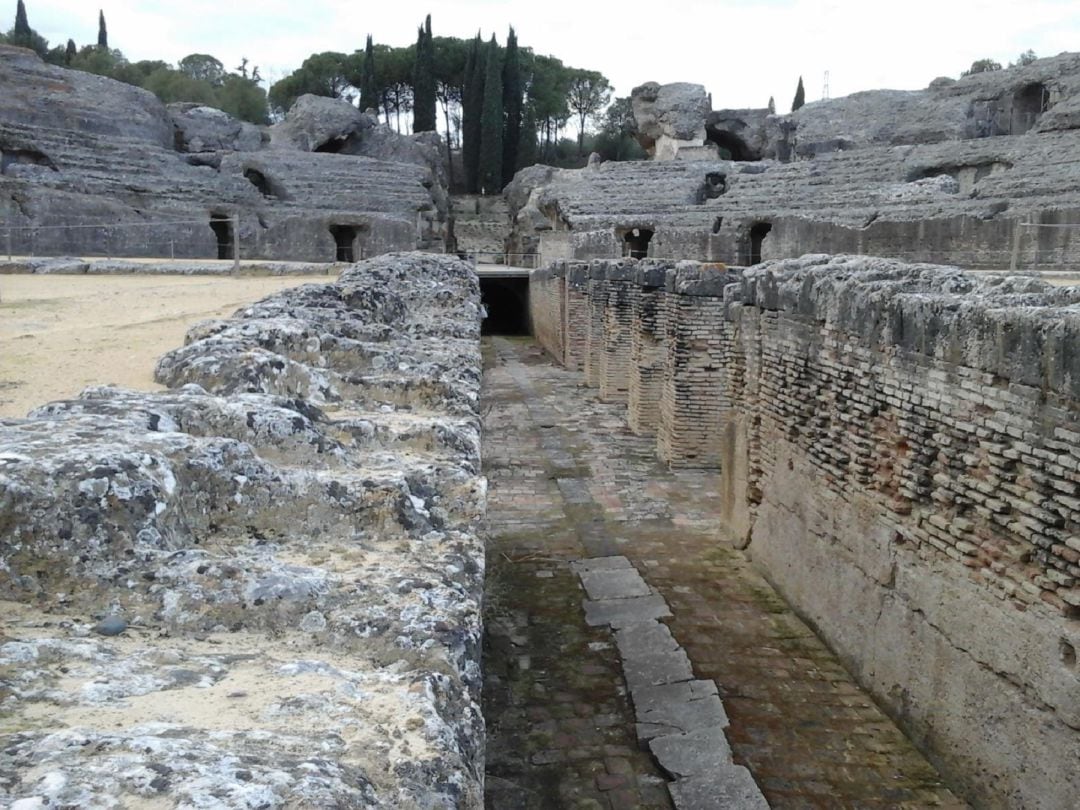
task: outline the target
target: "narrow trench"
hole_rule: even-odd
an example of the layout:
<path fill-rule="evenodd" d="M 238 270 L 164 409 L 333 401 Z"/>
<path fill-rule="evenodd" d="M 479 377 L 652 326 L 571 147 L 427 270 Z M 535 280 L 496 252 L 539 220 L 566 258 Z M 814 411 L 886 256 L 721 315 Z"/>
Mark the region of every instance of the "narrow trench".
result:
<path fill-rule="evenodd" d="M 484 338 L 485 474 L 489 479 L 484 711 L 488 725 L 487 808 L 665 808 L 674 806 L 668 791 L 669 777 L 638 741 L 622 666 L 609 630 L 586 626 L 582 604 L 585 595 L 569 563 L 585 557 L 624 555 L 670 607 L 673 616 L 665 621 L 692 661 L 695 678 L 715 681 L 731 724 L 725 731 L 735 764 L 747 767 L 772 808 L 880 807 L 884 808 L 967 807 L 949 792 L 934 769 L 859 687 L 831 653 L 737 551 L 717 541 L 716 474 L 708 471 L 667 471 L 654 459 L 654 440 L 629 434 L 622 406 L 599 403 L 579 375 L 556 366 L 528 336 Z"/>

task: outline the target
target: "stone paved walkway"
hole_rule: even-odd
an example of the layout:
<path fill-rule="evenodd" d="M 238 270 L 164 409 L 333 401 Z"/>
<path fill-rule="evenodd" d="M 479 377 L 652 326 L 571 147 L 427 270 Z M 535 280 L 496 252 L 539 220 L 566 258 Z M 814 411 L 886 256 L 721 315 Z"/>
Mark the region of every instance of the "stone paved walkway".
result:
<path fill-rule="evenodd" d="M 609 628 L 588 626 L 582 606 L 585 594 L 570 563 L 583 558 L 624 555 L 669 605 L 673 616 L 664 620 L 692 662 L 694 678 L 715 681 L 731 724 L 726 731 L 735 764 L 746 766 L 773 808 L 965 808 L 943 785 L 936 772 L 854 682 L 836 659 L 738 553 L 715 539 L 717 476 L 699 471 L 669 472 L 653 459 L 653 442 L 628 433 L 622 408 L 599 403 L 578 375 L 555 366 L 529 339 L 493 338 L 485 344 L 485 471 L 490 481 L 487 621 L 484 709 L 488 724 L 488 808 L 671 808 L 666 775 L 638 743 L 620 659 Z"/>

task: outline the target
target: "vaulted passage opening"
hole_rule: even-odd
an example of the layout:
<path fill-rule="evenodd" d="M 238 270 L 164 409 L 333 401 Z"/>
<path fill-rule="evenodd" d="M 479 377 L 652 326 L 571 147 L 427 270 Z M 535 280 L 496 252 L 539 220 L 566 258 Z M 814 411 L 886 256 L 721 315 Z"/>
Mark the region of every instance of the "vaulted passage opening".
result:
<path fill-rule="evenodd" d="M 501 278 L 482 278 L 480 282 L 482 301 L 487 313 L 482 325 L 482 335 L 530 335 L 529 310 L 529 277 Z"/>
<path fill-rule="evenodd" d="M 233 259 L 233 223 L 231 218 L 224 215 L 215 214 L 211 216 L 210 226 L 215 235 L 218 259 Z"/>
<path fill-rule="evenodd" d="M 751 149 L 741 137 L 729 131 L 709 128 L 707 132 L 707 141 L 715 144 L 720 148 L 720 158 L 736 161 L 748 161 L 759 160 L 760 156 Z"/>
<path fill-rule="evenodd" d="M 772 227 L 771 223 L 765 222 L 758 222 L 751 226 L 747 243 L 747 248 L 745 262 L 747 266 L 761 263 L 762 259 L 762 245 L 765 238 L 770 232 Z"/>
<path fill-rule="evenodd" d="M 45 167 L 53 171 L 58 171 L 57 167 L 49 157 L 40 151 L 32 149 L 5 147 L 0 147 L 0 174 L 5 173 L 9 166 L 19 164 Z"/>
<path fill-rule="evenodd" d="M 336 137 L 330 139 L 319 145 L 315 148 L 314 152 L 337 154 L 342 152 L 346 147 L 348 143 L 348 137 Z"/>
<path fill-rule="evenodd" d="M 654 234 L 653 230 L 642 228 L 635 228 L 625 233 L 624 238 L 624 246 L 623 255 L 631 258 L 640 259 L 647 257 L 649 244 Z"/>
<path fill-rule="evenodd" d="M 272 199 L 277 199 L 282 196 L 265 175 L 259 170 L 252 168 L 248 168 L 244 170 L 243 175 L 252 185 L 256 187 L 263 196 Z"/>
<path fill-rule="evenodd" d="M 1021 88 L 1013 97 L 1011 126 L 1009 131 L 1014 135 L 1023 134 L 1030 130 L 1049 106 L 1049 92 L 1043 83 L 1032 83 Z"/>
<path fill-rule="evenodd" d="M 351 263 L 356 261 L 357 252 L 356 245 L 360 231 L 360 227 L 349 225 L 331 225 L 329 230 L 335 241 L 335 261 Z"/>

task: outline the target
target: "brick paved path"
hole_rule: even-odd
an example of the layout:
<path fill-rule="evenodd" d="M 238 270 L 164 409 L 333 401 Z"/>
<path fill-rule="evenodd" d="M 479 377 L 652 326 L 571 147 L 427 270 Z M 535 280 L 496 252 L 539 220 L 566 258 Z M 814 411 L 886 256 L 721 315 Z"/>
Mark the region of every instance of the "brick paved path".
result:
<path fill-rule="evenodd" d="M 853 681 L 834 657 L 750 566 L 743 554 L 718 542 L 715 536 L 717 479 L 711 472 L 668 472 L 654 460 L 652 440 L 635 437 L 626 429 L 624 408 L 599 403 L 578 375 L 555 366 L 529 339 L 495 338 L 485 344 L 485 472 L 490 481 L 484 709 L 488 724 L 488 807 L 498 810 L 517 808 L 671 808 L 664 773 L 638 745 L 618 653 L 608 629 L 587 627 L 581 605 L 584 594 L 569 562 L 585 557 L 625 555 L 671 608 L 670 629 L 691 658 L 695 677 L 715 681 L 730 719 L 727 735 L 736 763 L 748 767 L 773 808 L 966 808 L 942 784 L 936 772 Z"/>

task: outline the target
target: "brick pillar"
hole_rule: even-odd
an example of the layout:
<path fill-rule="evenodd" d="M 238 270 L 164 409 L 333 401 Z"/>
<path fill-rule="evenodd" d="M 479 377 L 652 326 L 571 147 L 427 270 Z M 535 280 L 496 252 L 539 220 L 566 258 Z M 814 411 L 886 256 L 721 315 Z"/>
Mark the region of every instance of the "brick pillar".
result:
<path fill-rule="evenodd" d="M 635 269 L 632 289 L 631 352 L 629 368 L 628 423 L 632 433 L 643 436 L 652 436 L 656 434 L 660 416 L 659 411 L 666 351 L 664 319 L 665 277 L 672 264 L 653 260 L 643 260 Z"/>
<path fill-rule="evenodd" d="M 529 277 L 529 309 L 531 330 L 538 343 L 560 362 L 564 362 L 564 350 L 565 336 L 563 330 L 564 319 L 562 313 L 565 263 L 556 262 L 546 267 L 531 271 Z"/>
<path fill-rule="evenodd" d="M 600 356 L 598 379 L 601 402 L 626 403 L 628 395 L 630 367 L 632 311 L 632 279 L 635 269 L 633 260 L 609 264 L 605 276 L 607 286 L 603 325 L 603 344 Z"/>
<path fill-rule="evenodd" d="M 582 371 L 584 367 L 584 358 L 587 351 L 589 312 L 588 296 L 589 268 L 588 263 L 578 262 L 566 262 L 564 293 L 565 297 L 563 308 L 565 344 L 564 363 L 567 369 L 574 371 Z"/>
<path fill-rule="evenodd" d="M 590 264 L 588 290 L 588 316 L 586 349 L 584 359 L 584 373 L 586 386 L 599 387 L 600 362 L 603 349 L 603 330 L 607 298 L 607 286 L 606 275 L 608 262 L 601 260 L 595 260 Z"/>
<path fill-rule="evenodd" d="M 666 278 L 665 310 L 667 351 L 664 368 L 657 445 L 658 456 L 671 467 L 721 468 L 724 422 L 731 407 L 727 389 L 727 354 L 730 348 L 731 328 L 724 317 L 724 286 L 738 277 L 725 271 L 722 266 L 680 262 Z"/>

